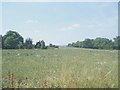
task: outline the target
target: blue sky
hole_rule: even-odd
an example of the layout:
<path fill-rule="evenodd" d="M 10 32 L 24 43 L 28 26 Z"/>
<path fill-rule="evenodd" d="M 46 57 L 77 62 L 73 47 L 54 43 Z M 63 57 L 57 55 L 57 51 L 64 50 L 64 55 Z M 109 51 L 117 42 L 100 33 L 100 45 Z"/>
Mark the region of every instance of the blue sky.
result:
<path fill-rule="evenodd" d="M 86 38 L 91 38 L 102 37 L 111 39 L 117 36 L 118 34 L 118 3 L 116 2 L 55 2 L 45 2 L 15 2 L 6 2 L 2 3 L 2 26 L 3 24 L 2 31 L 3 36 L 7 31 L 12 30 L 19 32 L 24 38 L 32 38 L 34 43 L 39 40 L 45 40 L 46 44 L 52 43 L 54 44 L 61 45 L 65 45 L 71 42 L 83 40 Z"/>

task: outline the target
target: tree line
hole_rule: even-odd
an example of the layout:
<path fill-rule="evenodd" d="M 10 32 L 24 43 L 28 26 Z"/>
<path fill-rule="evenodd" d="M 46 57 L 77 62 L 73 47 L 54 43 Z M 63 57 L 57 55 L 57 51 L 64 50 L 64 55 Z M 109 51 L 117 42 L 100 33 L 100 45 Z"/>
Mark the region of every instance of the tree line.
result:
<path fill-rule="evenodd" d="M 71 43 L 68 44 L 68 47 L 74 47 L 81 48 L 85 48 L 98 49 L 113 49 L 120 50 L 120 36 L 115 36 L 117 37 L 113 38 L 113 41 L 106 38 L 97 37 L 96 39 L 90 39 L 88 38 L 83 41 L 79 41 Z"/>
<path fill-rule="evenodd" d="M 24 43 L 24 39 L 18 32 L 14 31 L 8 31 L 4 36 L 0 35 L 0 47 L 3 49 L 30 49 L 37 48 L 41 49 L 54 48 L 60 48 L 58 46 L 50 44 L 51 45 L 47 46 L 45 45 L 45 41 L 43 40 L 40 41 L 40 39 L 37 43 L 36 41 L 36 44 L 33 44 L 33 42 L 31 38 L 27 38 Z"/>
<path fill-rule="evenodd" d="M 24 39 L 18 32 L 14 31 L 8 31 L 4 36 L 0 35 L 0 47 L 3 49 L 30 49 L 37 48 L 41 49 L 54 48 L 59 48 L 59 46 L 55 45 L 54 46 L 51 42 L 48 46 L 45 45 L 45 41 L 43 40 L 40 41 L 39 39 L 37 43 L 36 41 L 36 44 L 33 44 L 33 42 L 31 38 L 29 38 L 25 39 L 25 43 L 24 40 Z M 90 39 L 88 38 L 83 41 L 79 41 L 70 43 L 66 46 L 71 47 L 84 48 L 99 49 L 113 49 L 120 50 L 120 36 L 115 36 L 117 37 L 113 38 L 113 41 L 106 38 L 97 37 L 96 39 Z"/>

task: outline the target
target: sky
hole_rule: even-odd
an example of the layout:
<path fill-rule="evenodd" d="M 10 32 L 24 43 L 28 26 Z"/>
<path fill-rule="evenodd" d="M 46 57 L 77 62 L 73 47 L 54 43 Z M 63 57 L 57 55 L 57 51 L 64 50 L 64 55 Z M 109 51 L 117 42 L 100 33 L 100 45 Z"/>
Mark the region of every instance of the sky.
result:
<path fill-rule="evenodd" d="M 47 44 L 52 43 L 58 45 L 66 45 L 69 43 L 77 41 L 81 41 L 87 38 L 95 39 L 96 37 L 100 37 L 112 39 L 118 35 L 118 3 L 116 2 L 3 2 L 2 5 L 0 3 L 0 7 L 2 7 L 2 35 L 5 35 L 7 31 L 12 30 L 12 31 L 16 31 L 25 39 L 30 37 L 33 41 L 33 43 L 35 43 L 40 40 L 44 40 Z M 0 23 L 0 29 L 1 27 L 1 21 Z"/>

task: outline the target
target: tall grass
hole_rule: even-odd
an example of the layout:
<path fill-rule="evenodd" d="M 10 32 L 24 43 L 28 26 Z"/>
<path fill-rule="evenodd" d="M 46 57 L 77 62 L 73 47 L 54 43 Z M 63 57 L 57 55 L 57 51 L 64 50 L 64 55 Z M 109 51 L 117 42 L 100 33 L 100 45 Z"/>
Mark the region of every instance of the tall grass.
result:
<path fill-rule="evenodd" d="M 97 50 L 85 49 L 65 48 L 59 48 L 61 49 L 52 50 L 54 49 L 42 50 L 37 49 L 35 50 L 3 50 L 3 63 L 2 61 L 3 68 L 2 79 L 3 77 L 2 83 L 3 87 L 7 87 L 30 88 L 38 88 L 42 87 L 47 88 L 58 88 L 56 87 L 68 88 L 72 87 L 77 88 L 114 88 L 118 87 L 118 52 L 115 50 Z"/>

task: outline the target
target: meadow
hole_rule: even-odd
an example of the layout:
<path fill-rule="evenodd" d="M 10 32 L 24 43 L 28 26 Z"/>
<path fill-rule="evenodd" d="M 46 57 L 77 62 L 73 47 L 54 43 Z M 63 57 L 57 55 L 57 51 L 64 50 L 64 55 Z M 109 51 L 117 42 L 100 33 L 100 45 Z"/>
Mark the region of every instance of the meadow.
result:
<path fill-rule="evenodd" d="M 28 49 L 14 50 L 3 50 L 2 53 L 2 87 L 4 88 L 8 88 L 12 87 L 17 88 L 117 88 L 118 86 L 118 51 L 116 50 L 102 50 L 92 49 L 72 48 L 60 48 L 58 49 L 47 49 L 49 50 L 34 49 L 26 50 Z"/>

